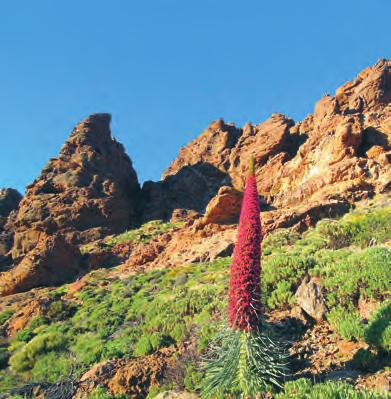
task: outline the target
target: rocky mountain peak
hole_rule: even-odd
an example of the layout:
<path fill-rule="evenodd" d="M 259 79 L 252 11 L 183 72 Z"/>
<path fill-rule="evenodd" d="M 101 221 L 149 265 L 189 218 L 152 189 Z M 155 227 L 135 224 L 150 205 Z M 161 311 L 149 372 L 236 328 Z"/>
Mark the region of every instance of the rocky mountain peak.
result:
<path fill-rule="evenodd" d="M 107 114 L 93 114 L 77 125 L 61 149 L 59 155 L 51 159 L 34 182 L 28 186 L 26 195 L 20 203 L 19 208 L 13 219 L 12 228 L 13 241 L 8 238 L 7 245 L 12 245 L 11 254 L 15 265 L 10 271 L 3 274 L 2 279 L 5 283 L 0 289 L 0 295 L 4 295 L 35 286 L 49 284 L 54 281 L 60 283 L 68 280 L 82 268 L 77 246 L 83 243 L 90 242 L 110 234 L 122 232 L 136 222 L 136 209 L 140 188 L 131 160 L 125 152 L 124 147 L 112 137 L 110 129 L 111 116 Z M 65 249 L 72 261 L 62 267 L 59 263 Z M 46 264 L 53 263 L 50 259 L 56 259 L 56 265 L 52 265 L 50 274 L 44 270 L 50 268 Z M 28 261 L 38 257 L 40 261 Z"/>

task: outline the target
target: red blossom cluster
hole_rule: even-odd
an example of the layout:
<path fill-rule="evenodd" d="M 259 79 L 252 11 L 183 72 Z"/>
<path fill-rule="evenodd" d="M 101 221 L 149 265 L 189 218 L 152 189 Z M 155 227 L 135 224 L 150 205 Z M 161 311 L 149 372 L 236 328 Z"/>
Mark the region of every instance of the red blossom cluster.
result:
<path fill-rule="evenodd" d="M 231 327 L 245 331 L 256 330 L 259 326 L 259 319 L 261 311 L 260 294 L 260 263 L 262 234 L 260 216 L 260 209 L 259 200 L 254 173 L 250 171 L 251 175 L 247 178 L 241 212 L 236 245 L 234 250 L 230 273 L 229 300 L 228 316 Z"/>

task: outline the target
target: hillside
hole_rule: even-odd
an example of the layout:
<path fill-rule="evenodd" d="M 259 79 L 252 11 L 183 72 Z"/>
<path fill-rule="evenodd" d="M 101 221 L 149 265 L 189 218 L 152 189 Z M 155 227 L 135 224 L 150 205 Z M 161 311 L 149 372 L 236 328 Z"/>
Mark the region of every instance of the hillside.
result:
<path fill-rule="evenodd" d="M 76 390 L 76 397 L 102 398 L 107 397 L 144 397 L 160 390 L 176 389 L 194 391 L 201 376 L 197 370 L 199 358 L 224 317 L 230 257 L 224 257 L 208 263 L 194 263 L 171 269 L 164 268 L 142 273 L 121 273 L 118 267 L 93 271 L 74 283 L 55 288 L 34 289 L 28 293 L 9 296 L 2 303 L 1 321 L 3 332 L 2 353 L 1 391 L 13 389 L 21 394 L 28 392 L 62 392 Z M 362 204 L 339 220 L 325 219 L 301 235 L 290 229 L 280 229 L 267 236 L 263 246 L 264 254 L 262 288 L 266 319 L 271 330 L 285 343 L 291 356 L 293 378 L 306 377 L 319 383 L 325 379 L 343 379 L 360 387 L 385 389 L 387 384 L 391 338 L 389 290 L 391 255 L 391 198 L 381 197 Z M 303 300 L 295 297 L 295 292 L 306 274 L 311 276 L 313 284 L 323 287 L 320 299 L 325 306 L 320 313 L 313 310 L 318 323 L 296 306 Z M 146 241 L 162 231 L 176 229 L 176 225 L 150 224 L 106 241 L 108 247 L 142 239 Z M 287 393 L 296 383 L 302 390 L 307 382 L 286 382 L 286 394 L 278 393 L 277 398 L 294 397 Z M 332 390 L 348 389 L 349 385 L 331 383 Z M 314 305 L 310 294 L 309 306 Z"/>
<path fill-rule="evenodd" d="M 247 124 L 242 129 L 217 119 L 196 139 L 182 148 L 159 182 L 145 182 L 141 187 L 129 156 L 110 133 L 110 114 L 93 114 L 77 125 L 60 151 L 27 188 L 24 198 L 13 189 L 0 190 L 0 398 L 96 399 L 145 398 L 197 398 L 202 374 L 199 363 L 225 318 L 228 279 L 249 156 L 254 155 L 263 229 L 261 290 L 264 321 L 270 334 L 287 349 L 290 372 L 280 389 L 270 389 L 267 398 L 388 398 L 390 379 L 391 323 L 390 292 L 391 270 L 391 60 L 381 60 L 338 89 L 335 96 L 327 95 L 316 104 L 314 113 L 297 123 L 280 113 L 257 125 Z"/>

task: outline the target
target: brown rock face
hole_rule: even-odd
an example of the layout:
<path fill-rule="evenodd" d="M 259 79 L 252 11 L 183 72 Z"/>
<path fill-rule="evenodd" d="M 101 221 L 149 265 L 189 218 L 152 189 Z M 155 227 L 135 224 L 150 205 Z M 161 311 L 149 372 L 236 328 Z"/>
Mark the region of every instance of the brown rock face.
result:
<path fill-rule="evenodd" d="M 12 255 L 15 261 L 19 260 L 35 247 L 42 233 L 49 235 L 60 232 L 69 243 L 83 243 L 92 241 L 106 235 L 123 231 L 134 221 L 134 213 L 139 186 L 136 174 L 129 158 L 125 153 L 123 146 L 112 138 L 109 126 L 111 118 L 109 114 L 94 114 L 76 126 L 57 157 L 51 159 L 36 180 L 28 188 L 26 195 L 20 204 L 15 223 L 15 234 Z"/>
<path fill-rule="evenodd" d="M 121 267 L 122 270 L 134 270 L 141 271 L 147 269 L 151 269 L 165 267 L 175 267 L 189 263 L 206 262 L 210 262 L 219 257 L 231 256 L 233 250 L 236 234 L 236 230 L 234 226 L 224 226 L 216 224 L 205 224 L 201 218 L 188 224 L 177 230 L 160 235 L 145 244 L 141 244 L 135 247 L 127 261 Z"/>
<path fill-rule="evenodd" d="M 3 267 L 8 266 L 13 262 L 9 254 L 10 249 L 12 248 L 13 242 L 13 236 L 14 232 L 13 225 L 13 221 L 15 217 L 15 210 L 17 209 L 22 197 L 18 191 L 11 188 L 7 188 L 3 189 L 0 189 L 0 272 Z"/>
<path fill-rule="evenodd" d="M 20 263 L 7 272 L 0 274 L 0 296 L 10 295 L 19 292 L 26 291 L 32 288 L 44 285 L 53 286 L 70 281 L 81 271 L 81 254 L 77 247 L 68 243 L 60 234 L 49 236 L 41 232 L 35 247 L 24 257 Z"/>
<path fill-rule="evenodd" d="M 5 189 L 0 189 L 0 218 L 6 218 L 13 210 L 17 209 L 18 206 L 22 198 L 22 196 L 17 190 L 10 188 L 3 188 Z"/>
<path fill-rule="evenodd" d="M 228 175 L 234 187 L 242 192 L 248 166 L 248 160 L 251 154 L 256 158 L 258 190 L 268 204 L 277 208 L 281 208 L 301 206 L 304 202 L 321 203 L 334 200 L 351 202 L 389 189 L 391 185 L 391 60 L 380 60 L 377 64 L 364 70 L 352 81 L 337 89 L 335 96 L 325 96 L 316 105 L 314 114 L 306 117 L 303 121 L 296 124 L 290 119 L 280 114 L 273 114 L 267 121 L 255 126 L 248 124 L 241 130 L 225 124 L 220 120 L 211 124 L 199 137 L 180 150 L 178 157 L 168 168 L 163 177 L 177 174 L 187 165 L 193 165 L 204 162 L 214 166 Z"/>
<path fill-rule="evenodd" d="M 194 165 L 201 162 L 213 165 L 222 171 L 227 171 L 229 167 L 229 158 L 231 150 L 235 147 L 242 133 L 242 129 L 238 129 L 234 125 L 225 123 L 221 118 L 209 124 L 211 125 L 197 138 L 185 147 L 180 149 L 178 157 L 173 162 L 163 175 L 163 179 L 170 175 L 174 175 L 185 166 L 190 165 Z"/>
<path fill-rule="evenodd" d="M 208 163 L 199 163 L 181 168 L 176 174 L 167 176 L 164 180 L 157 182 L 146 182 L 143 186 L 141 192 L 142 222 L 159 219 L 168 220 L 171 218 L 174 210 L 179 208 L 191 210 L 198 212 L 203 212 L 210 199 L 214 196 L 222 185 L 230 184 L 230 180 L 229 176 L 218 168 Z"/>

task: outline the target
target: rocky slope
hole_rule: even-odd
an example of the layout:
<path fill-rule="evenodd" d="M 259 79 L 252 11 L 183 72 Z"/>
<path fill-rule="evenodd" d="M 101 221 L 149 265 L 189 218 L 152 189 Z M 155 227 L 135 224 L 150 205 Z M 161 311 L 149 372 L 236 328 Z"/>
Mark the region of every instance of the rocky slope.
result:
<path fill-rule="evenodd" d="M 139 184 L 131 162 L 122 145 L 113 139 L 110 132 L 110 114 L 94 114 L 76 126 L 57 157 L 51 159 L 34 182 L 28 186 L 26 194 L 12 220 L 13 242 L 11 253 L 15 266 L 11 271 L 3 274 L 0 281 L 0 296 L 36 286 L 64 282 L 81 270 L 80 256 L 74 256 L 78 251 L 77 245 L 95 240 L 110 234 L 121 232 L 135 222 L 135 213 Z M 35 259 L 34 263 L 28 259 Z"/>
<path fill-rule="evenodd" d="M 210 232 L 197 226 L 198 217 L 192 224 L 151 222 L 122 234 L 98 242 L 108 254 L 126 256 L 126 247 L 136 256 L 141 247 L 153 249 L 162 257 L 153 270 L 145 270 L 141 267 L 103 267 L 88 273 L 75 282 L 58 287 L 37 288 L 30 291 L 4 297 L 0 301 L 0 398 L 9 398 L 11 394 L 29 398 L 116 399 L 129 398 L 136 399 L 153 398 L 161 391 L 174 390 L 180 393 L 163 393 L 162 398 L 198 398 L 197 385 L 201 378 L 199 361 L 225 316 L 230 257 L 210 256 L 213 247 L 224 243 L 224 235 L 231 231 L 230 226 L 208 225 Z M 391 276 L 391 197 L 387 193 L 358 203 L 356 209 L 337 220 L 325 219 L 301 234 L 290 228 L 274 230 L 263 240 L 262 275 L 261 283 L 264 320 L 269 332 L 285 344 L 290 357 L 291 381 L 286 381 L 281 392 L 269 392 L 269 399 L 323 398 L 386 399 L 390 380 L 389 353 L 391 349 L 389 283 Z M 176 248 L 169 258 L 165 249 L 176 241 L 171 238 L 178 234 L 183 235 L 183 246 Z M 200 248 L 200 242 L 205 242 L 201 250 L 186 264 L 186 247 Z M 293 395 L 302 384 L 307 385 L 307 395 Z M 365 394 L 354 389 L 374 389 L 378 394 Z M 95 244 L 82 247 L 83 251 L 95 251 Z M 171 267 L 178 258 L 181 263 Z M 312 389 L 319 393 L 311 396 Z"/>

